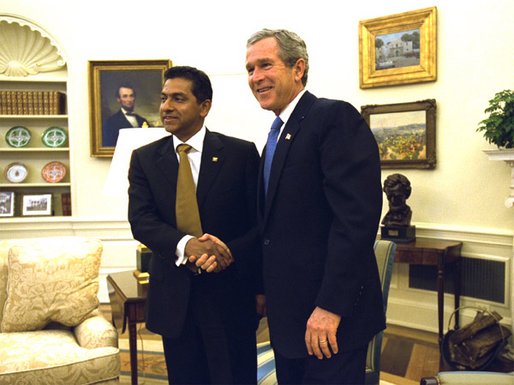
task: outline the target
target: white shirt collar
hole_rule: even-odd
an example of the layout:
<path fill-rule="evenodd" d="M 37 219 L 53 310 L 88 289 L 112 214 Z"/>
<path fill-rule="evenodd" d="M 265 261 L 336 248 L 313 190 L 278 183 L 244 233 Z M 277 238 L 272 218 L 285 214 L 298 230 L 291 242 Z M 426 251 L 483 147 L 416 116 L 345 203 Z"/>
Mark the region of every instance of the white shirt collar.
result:
<path fill-rule="evenodd" d="M 281 119 L 284 123 L 283 128 L 285 124 L 290 117 L 298 102 L 303 95 L 306 91 L 305 87 L 303 90 L 298 93 L 298 94 L 289 104 L 279 115 Z"/>
<path fill-rule="evenodd" d="M 174 148 L 176 152 L 176 149 L 179 144 L 185 143 L 189 145 L 196 151 L 201 153 L 203 149 L 204 137 L 205 139 L 206 131 L 206 126 L 204 125 L 199 131 L 188 140 L 185 142 L 180 141 L 175 135 L 172 135 Z"/>

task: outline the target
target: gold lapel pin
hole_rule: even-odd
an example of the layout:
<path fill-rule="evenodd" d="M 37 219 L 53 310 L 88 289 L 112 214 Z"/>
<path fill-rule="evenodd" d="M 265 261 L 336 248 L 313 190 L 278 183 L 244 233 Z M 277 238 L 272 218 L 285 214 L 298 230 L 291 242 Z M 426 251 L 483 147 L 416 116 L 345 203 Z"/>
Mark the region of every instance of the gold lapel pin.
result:
<path fill-rule="evenodd" d="M 218 162 L 218 157 L 213 156 L 212 159 L 213 162 Z"/>
<path fill-rule="evenodd" d="M 285 137 L 285 140 L 290 140 L 292 136 L 290 135 L 292 134 L 287 133 Z"/>

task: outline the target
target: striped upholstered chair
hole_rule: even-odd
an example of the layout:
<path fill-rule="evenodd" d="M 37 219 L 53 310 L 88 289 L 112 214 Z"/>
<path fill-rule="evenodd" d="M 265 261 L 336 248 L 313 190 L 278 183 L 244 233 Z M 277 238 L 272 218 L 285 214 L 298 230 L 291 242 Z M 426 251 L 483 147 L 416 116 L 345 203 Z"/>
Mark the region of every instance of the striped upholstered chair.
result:
<path fill-rule="evenodd" d="M 391 278 L 396 247 L 395 243 L 387 240 L 379 240 L 375 242 L 374 248 L 381 280 L 384 303 L 384 313 L 386 310 L 387 302 Z M 269 341 L 258 344 L 258 385 L 276 385 L 277 383 L 275 372 L 274 356 Z M 366 366 L 366 385 L 379 384 L 380 361 L 381 346 L 382 344 L 383 332 L 379 332 L 372 340 L 369 345 L 368 350 Z"/>
<path fill-rule="evenodd" d="M 382 288 L 384 308 L 384 313 L 386 312 L 388 299 L 389 289 L 392 273 L 396 247 L 394 242 L 386 240 L 376 240 L 374 247 Z M 374 336 L 374 338 L 369 343 L 366 362 L 366 385 L 379 385 L 380 365 L 380 359 L 383 334 L 383 330 Z"/>

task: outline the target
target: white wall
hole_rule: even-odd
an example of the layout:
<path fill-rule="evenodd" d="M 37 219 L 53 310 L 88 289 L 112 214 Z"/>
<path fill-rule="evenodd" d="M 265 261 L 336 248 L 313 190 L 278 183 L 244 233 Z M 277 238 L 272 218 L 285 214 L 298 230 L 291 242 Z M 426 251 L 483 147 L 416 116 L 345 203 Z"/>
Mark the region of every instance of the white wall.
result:
<path fill-rule="evenodd" d="M 244 67 L 245 41 L 251 33 L 262 27 L 285 27 L 298 32 L 307 42 L 311 59 L 311 70 L 308 88 L 317 95 L 344 99 L 355 105 L 398 103 L 433 98 L 437 99 L 437 167 L 434 171 L 418 170 L 401 171 L 413 182 L 413 194 L 408 203 L 413 207 L 413 221 L 418 222 L 503 229 L 511 231 L 514 227 L 514 213 L 503 206 L 503 200 L 508 192 L 509 170 L 505 163 L 488 161 L 481 149 L 492 148 L 475 130 L 489 99 L 498 91 L 514 87 L 512 39 L 514 32 L 511 16 L 514 12 L 514 4 L 511 0 L 472 1 L 465 4 L 445 1 L 371 1 L 355 2 L 348 8 L 344 2 L 321 0 L 310 8 L 295 1 L 266 1 L 250 3 L 223 0 L 213 1 L 91 1 L 75 2 L 52 0 L 0 0 L 0 10 L 28 18 L 39 24 L 60 41 L 68 60 L 69 84 L 68 96 L 70 139 L 73 149 L 74 214 L 78 216 L 124 218 L 126 209 L 118 207 L 115 200 L 102 197 L 102 188 L 110 160 L 89 157 L 88 60 L 170 59 L 177 65 L 185 64 L 199 67 L 210 75 L 214 84 L 214 105 L 207 122 L 210 129 L 252 140 L 262 147 L 271 116 L 260 109 L 247 87 Z M 359 62 L 358 53 L 358 20 L 427 7 L 438 6 L 438 80 L 432 83 L 361 90 L 358 85 Z M 384 177 L 395 171 L 384 169 Z"/>
<path fill-rule="evenodd" d="M 498 234 L 511 245 L 514 231 L 514 211 L 502 204 L 509 191 L 510 169 L 504 162 L 490 162 L 481 150 L 492 148 L 476 130 L 488 101 L 497 91 L 514 88 L 514 53 L 512 46 L 514 35 L 514 2 L 510 0 L 469 1 L 465 3 L 445 0 L 385 1 L 371 0 L 351 3 L 335 0 L 319 0 L 313 3 L 284 0 L 252 2 L 222 0 L 172 1 L 116 1 L 0 0 L 0 13 L 10 13 L 30 19 L 44 28 L 61 43 L 68 61 L 68 107 L 72 165 L 73 218 L 62 226 L 70 232 L 89 232 L 95 230 L 107 241 L 120 241 L 125 246 L 132 245 L 126 221 L 126 208 L 114 199 L 103 196 L 102 191 L 110 160 L 89 157 L 90 128 L 87 60 L 171 59 L 175 65 L 192 65 L 204 70 L 210 75 L 214 88 L 214 104 L 206 124 L 210 129 L 254 141 L 262 148 L 272 116 L 261 110 L 248 89 L 244 66 L 246 38 L 261 27 L 284 28 L 296 31 L 307 41 L 311 62 L 308 89 L 317 95 L 347 100 L 356 106 L 408 102 L 432 98 L 437 100 L 436 146 L 438 167 L 434 170 L 399 170 L 412 182 L 413 192 L 408 202 L 413 210 L 413 221 L 422 232 L 453 239 L 463 234 L 479 234 L 480 240 Z M 437 82 L 362 90 L 359 86 L 358 21 L 432 6 L 438 7 L 438 77 Z M 112 253 L 112 266 L 120 266 L 120 254 Z M 22 222 L 11 229 L 23 229 L 31 224 Z M 392 173 L 398 170 L 383 170 L 383 178 Z"/>

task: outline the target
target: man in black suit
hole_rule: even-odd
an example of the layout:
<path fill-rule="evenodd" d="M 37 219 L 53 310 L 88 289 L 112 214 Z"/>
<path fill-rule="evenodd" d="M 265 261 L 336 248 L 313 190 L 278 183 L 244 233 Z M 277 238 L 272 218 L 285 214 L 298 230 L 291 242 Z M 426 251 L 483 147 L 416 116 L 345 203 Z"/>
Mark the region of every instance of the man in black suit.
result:
<path fill-rule="evenodd" d="M 117 139 L 119 134 L 119 130 L 124 128 L 139 127 L 149 127 L 150 125 L 148 121 L 143 117 L 134 112 L 136 96 L 134 88 L 128 84 L 121 84 L 116 91 L 115 96 L 120 106 L 120 110 L 115 113 L 105 120 L 102 131 L 102 146 L 108 147 L 116 145 Z"/>
<path fill-rule="evenodd" d="M 305 42 L 297 34 L 284 30 L 262 30 L 251 36 L 247 43 L 246 66 L 250 88 L 262 108 L 274 112 L 283 122 L 273 156 L 267 153 L 274 143 L 267 142 L 262 161 L 258 203 L 260 227 L 262 234 L 264 288 L 272 346 L 274 350 L 278 382 L 282 384 L 360 384 L 364 382 L 367 345 L 373 335 L 386 327 L 378 271 L 373 249 L 382 207 L 379 154 L 376 142 L 368 126 L 355 108 L 346 102 L 319 98 L 305 90 L 309 65 Z M 261 176 L 270 167 L 269 177 Z"/>
<path fill-rule="evenodd" d="M 212 93 L 211 84 L 206 74 L 192 67 L 173 67 L 166 71 L 159 112 L 164 126 L 172 135 L 135 150 L 131 158 L 129 176 L 129 219 L 134 237 L 152 250 L 146 321 L 148 329 L 162 336 L 170 384 L 256 384 L 256 329 L 258 325 L 255 296 L 255 273 L 259 250 L 256 234 L 256 198 L 259 157 L 255 144 L 207 130 L 203 122 L 211 107 Z M 188 155 L 197 188 L 196 192 L 203 235 L 196 237 L 178 230 L 175 206 L 179 163 L 176 148 L 183 143 L 193 146 Z"/>

